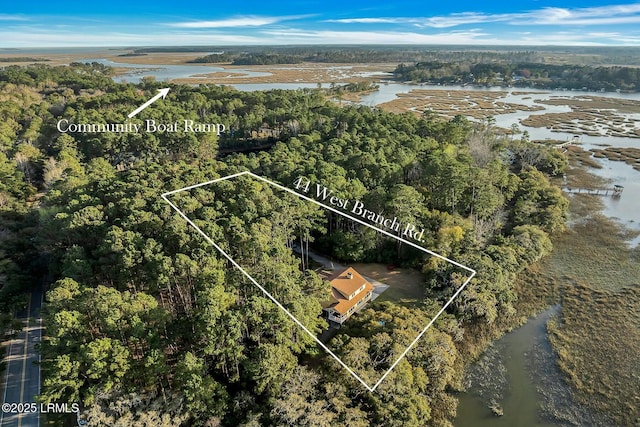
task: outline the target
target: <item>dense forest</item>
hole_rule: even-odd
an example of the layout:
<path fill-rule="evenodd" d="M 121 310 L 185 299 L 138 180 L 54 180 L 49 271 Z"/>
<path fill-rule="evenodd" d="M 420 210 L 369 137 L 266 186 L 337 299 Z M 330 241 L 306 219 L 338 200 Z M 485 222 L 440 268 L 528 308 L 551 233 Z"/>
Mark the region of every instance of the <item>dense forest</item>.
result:
<path fill-rule="evenodd" d="M 400 63 L 394 72 L 394 78 L 398 80 L 435 84 L 470 84 L 490 86 L 508 86 L 599 91 L 619 91 L 636 92 L 640 86 L 640 74 L 634 65 L 638 64 L 634 48 L 613 48 L 606 50 L 595 48 L 571 48 L 549 47 L 523 51 L 501 47 L 498 51 L 488 48 L 468 47 L 448 48 L 404 46 L 396 47 L 327 47 L 319 46 L 275 47 L 248 47 L 234 48 L 208 47 L 216 52 L 188 61 L 194 63 L 230 63 L 234 65 L 263 65 L 298 64 L 303 62 L 322 63 Z M 161 52 L 203 52 L 207 47 L 166 48 L 137 48 L 127 55 L 142 55 Z M 625 66 L 615 65 L 622 63 L 629 64 Z"/>
<path fill-rule="evenodd" d="M 320 63 L 364 63 L 383 62 L 388 63 L 430 61 L 469 61 L 485 63 L 496 62 L 531 62 L 544 61 L 544 55 L 539 52 L 514 50 L 472 49 L 459 48 L 453 49 L 444 49 L 433 46 L 426 48 L 414 47 L 391 47 L 387 46 L 363 47 L 310 46 L 290 47 L 256 47 L 247 46 L 239 48 L 217 48 L 211 47 L 216 53 L 197 58 L 193 62 L 199 63 L 220 62 L 231 62 L 235 65 L 259 65 L 268 64 L 309 62 Z M 183 51 L 179 48 L 143 48 L 133 51 L 140 54 L 149 53 Z M 201 48 L 197 52 L 205 50 Z"/>
<path fill-rule="evenodd" d="M 563 172 L 567 159 L 551 149 L 495 135 L 489 123 L 475 124 L 460 116 L 448 120 L 404 114 L 398 115 L 362 106 L 337 106 L 319 90 L 240 92 L 226 87 L 173 85 L 167 98 L 131 121 L 192 119 L 226 124 L 226 134 L 152 133 L 60 134 L 55 125 L 61 117 L 76 123 L 125 123 L 128 113 L 156 93 L 160 85 L 150 80 L 139 85 L 114 83 L 109 69 L 96 64 L 66 66 L 7 67 L 0 72 L 0 299 L 3 328 L 9 329 L 12 309 L 21 304 L 33 284 L 46 277 L 50 283 L 45 302 L 46 335 L 42 347 L 43 384 L 41 399 L 45 402 L 80 402 L 91 426 L 262 426 L 267 425 L 452 426 L 463 368 L 486 342 L 519 319 L 514 275 L 552 250 L 549 236 L 565 227 L 567 201 L 547 177 Z M 453 304 L 374 393 L 367 392 L 292 321 L 216 251 L 159 197 L 165 192 L 247 170 L 288 186 L 300 175 L 324 184 L 343 197 L 358 198 L 379 211 L 405 217 L 427 230 L 424 246 L 479 271 Z M 226 181 L 213 192 L 202 188 L 175 196 L 175 201 L 224 247 L 232 249 L 266 287 L 280 293 L 288 309 L 315 333 L 327 325 L 317 315 L 327 288 L 318 277 L 305 271 L 290 248 L 292 241 L 307 239 L 319 247 L 332 241 L 343 242 L 333 254 L 338 260 L 370 260 L 407 266 L 425 272 L 424 301 L 408 308 L 388 302 L 371 305 L 334 339 L 337 351 L 348 363 L 373 375 L 382 370 L 402 351 L 409 330 L 426 323 L 465 279 L 451 265 L 394 248 L 365 229 L 337 227 L 331 217 L 296 200 L 279 197 L 268 185 L 240 180 Z M 261 146 L 258 128 L 272 129 L 276 140 L 269 150 L 218 156 L 219 147 Z M 373 326 L 383 316 L 384 326 Z M 389 335 L 400 340 L 390 345 Z"/>
<path fill-rule="evenodd" d="M 560 65 L 537 63 L 474 63 L 469 61 L 455 62 L 427 61 L 410 65 L 400 64 L 394 72 L 396 78 L 403 81 L 425 82 L 435 84 L 477 84 L 489 86 L 501 85 L 505 86 L 534 87 L 555 89 L 560 88 L 596 91 L 613 91 L 617 90 L 634 92 L 640 90 L 640 73 L 639 68 L 622 66 L 599 67 L 575 65 Z"/>
<path fill-rule="evenodd" d="M 356 48 L 346 49 L 328 49 L 304 47 L 295 48 L 291 47 L 256 51 L 248 50 L 227 50 L 196 58 L 191 63 L 224 63 L 229 62 L 233 65 L 259 65 L 296 64 L 304 62 L 333 63 L 401 62 L 394 72 L 394 78 L 403 81 L 438 84 L 533 87 L 555 89 L 572 89 L 596 91 L 638 91 L 640 87 L 640 71 L 634 66 L 600 65 L 606 55 L 600 51 L 594 51 L 593 57 L 585 63 L 566 63 L 557 52 L 533 51 L 448 50 L 408 49 L 393 50 Z M 580 58 L 573 54 L 570 58 Z M 143 53 L 144 49 L 135 52 Z"/>
<path fill-rule="evenodd" d="M 477 63 L 540 63 L 586 65 L 613 65 L 617 64 L 640 65 L 639 48 L 630 46 L 532 46 L 523 51 L 521 46 L 490 46 L 430 45 L 426 46 L 406 45 L 330 46 L 317 45 L 307 46 L 199 46 L 149 47 L 132 49 L 131 52 L 139 54 L 184 52 L 215 52 L 229 56 L 225 60 L 226 62 L 243 55 L 262 54 L 277 54 L 297 56 L 311 62 L 363 63 L 382 62 L 403 63 L 429 61 L 452 62 L 470 61 Z"/>

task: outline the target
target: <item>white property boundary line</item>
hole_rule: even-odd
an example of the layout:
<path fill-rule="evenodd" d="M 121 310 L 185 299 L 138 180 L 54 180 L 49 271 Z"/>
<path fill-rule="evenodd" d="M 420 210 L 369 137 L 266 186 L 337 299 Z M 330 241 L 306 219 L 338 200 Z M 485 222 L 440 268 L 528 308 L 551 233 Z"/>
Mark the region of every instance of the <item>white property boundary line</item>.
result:
<path fill-rule="evenodd" d="M 476 271 L 436 253 L 415 244 L 340 211 L 274 182 L 248 171 L 242 172 L 164 193 L 161 197 L 189 224 L 237 268 L 270 299 L 307 333 L 329 354 L 355 378 L 371 392 L 375 390 L 418 341 L 459 294 L 476 274 Z M 375 230 L 438 258 L 442 259 L 472 273 L 463 284 L 445 304 L 429 323 L 418 335 L 372 388 L 363 380 L 297 319 L 263 287 L 254 279 L 234 260 L 175 205 L 166 197 L 175 194 L 244 175 L 248 175 L 299 197 Z"/>

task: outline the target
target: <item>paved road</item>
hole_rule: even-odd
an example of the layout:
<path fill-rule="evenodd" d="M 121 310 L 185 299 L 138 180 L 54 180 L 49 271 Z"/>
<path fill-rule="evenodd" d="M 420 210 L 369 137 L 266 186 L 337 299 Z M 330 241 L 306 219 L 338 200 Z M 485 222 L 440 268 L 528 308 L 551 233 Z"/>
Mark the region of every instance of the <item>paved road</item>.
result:
<path fill-rule="evenodd" d="M 40 312 L 42 301 L 42 290 L 38 289 L 32 293 L 27 310 L 17 313 L 18 318 L 23 319 L 24 327 L 16 339 L 11 341 L 7 355 L 7 372 L 3 403 L 30 403 L 35 402 L 35 398 L 40 392 L 40 379 L 39 354 L 36 349 L 36 345 L 40 343 L 42 335 L 42 326 Z M 40 423 L 39 413 L 17 414 L 5 413 L 0 411 L 0 427 L 39 427 Z"/>

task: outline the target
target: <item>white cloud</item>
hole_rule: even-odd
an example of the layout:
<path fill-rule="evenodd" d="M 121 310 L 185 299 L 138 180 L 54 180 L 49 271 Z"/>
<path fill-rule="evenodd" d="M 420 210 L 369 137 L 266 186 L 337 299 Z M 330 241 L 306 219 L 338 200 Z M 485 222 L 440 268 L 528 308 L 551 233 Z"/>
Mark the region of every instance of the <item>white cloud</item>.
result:
<path fill-rule="evenodd" d="M 124 32 L 78 33 L 68 31 L 55 31 L 32 28 L 29 32 L 0 31 L 0 39 L 5 47 L 99 46 L 164 45 L 238 45 L 291 44 L 460 44 L 503 44 L 503 40 L 494 38 L 479 31 L 457 31 L 428 35 L 411 32 L 364 31 L 360 32 L 346 31 L 310 31 L 298 29 L 282 29 L 264 30 L 251 35 L 233 32 L 221 32 L 211 33 L 182 31 L 178 32 L 150 33 L 143 34 Z"/>
<path fill-rule="evenodd" d="M 623 36 L 613 37 L 612 40 L 618 43 L 626 45 L 630 45 L 635 46 L 640 45 L 640 36 L 634 35 L 627 35 Z"/>
<path fill-rule="evenodd" d="M 415 32 L 389 31 L 310 31 L 298 29 L 283 29 L 281 30 L 265 30 L 260 32 L 264 35 L 262 44 L 408 44 L 431 45 L 484 45 L 537 46 L 544 45 L 567 46 L 601 46 L 609 44 L 638 45 L 638 38 L 631 36 L 620 37 L 614 33 L 610 33 L 611 38 L 605 33 L 586 33 L 579 31 L 561 31 L 549 33 L 513 32 L 495 34 L 483 29 L 476 29 L 460 31 L 448 31 L 431 34 L 423 34 Z"/>
<path fill-rule="evenodd" d="M 447 28 L 467 24 L 475 24 L 489 22 L 505 21 L 511 19 L 511 15 L 500 14 L 498 15 L 489 15 L 481 13 L 466 12 L 464 13 L 458 13 L 440 17 L 396 17 L 366 18 L 352 18 L 332 20 L 328 20 L 324 22 L 344 23 L 349 24 L 353 23 L 374 24 L 408 24 L 420 27 Z"/>
<path fill-rule="evenodd" d="M 261 30 L 252 34 L 233 32 L 209 32 L 171 31 L 159 33 L 137 33 L 123 32 L 77 33 L 70 31 L 55 31 L 32 28 L 32 31 L 0 31 L 0 40 L 3 40 L 3 47 L 31 47 L 94 46 L 98 47 L 111 46 L 154 45 L 261 45 L 270 44 L 279 45 L 302 44 L 402 44 L 437 45 L 555 45 L 566 46 L 615 44 L 626 45 L 639 45 L 640 38 L 637 34 L 593 33 L 563 31 L 545 34 L 516 32 L 495 34 L 479 29 L 459 31 L 445 31 L 432 34 L 424 34 L 408 31 L 343 31 L 288 29 Z"/>
<path fill-rule="evenodd" d="M 515 40 L 515 45 L 545 45 L 568 46 L 600 46 L 605 45 L 600 37 L 596 37 L 578 32 L 561 31 L 552 33 L 527 35 Z"/>
<path fill-rule="evenodd" d="M 616 5 L 569 9 L 569 8 L 550 7 L 529 11 L 513 13 L 490 14 L 474 12 L 455 13 L 443 16 L 423 17 L 388 17 L 366 18 L 349 18 L 324 21 L 349 24 L 353 23 L 374 24 L 408 24 L 420 27 L 447 28 L 464 25 L 502 22 L 513 25 L 608 25 L 640 23 L 640 3 L 625 5 Z"/>
<path fill-rule="evenodd" d="M 336 19 L 326 20 L 323 22 L 344 23 L 350 24 L 353 23 L 378 24 L 381 23 L 407 23 L 409 18 L 348 18 L 346 19 Z"/>
<path fill-rule="evenodd" d="M 424 34 L 413 32 L 369 31 L 336 31 L 320 30 L 316 31 L 290 30 L 274 30 L 262 31 L 263 34 L 280 43 L 297 44 L 412 44 L 504 44 L 504 40 L 494 38 L 489 34 L 478 30 L 456 31 L 434 34 Z"/>
<path fill-rule="evenodd" d="M 172 27 L 196 29 L 211 28 L 223 28 L 246 27 L 255 27 L 269 25 L 284 21 L 299 19 L 309 17 L 309 15 L 296 15 L 294 16 L 241 16 L 218 20 L 198 21 L 171 23 L 165 24 Z"/>
<path fill-rule="evenodd" d="M 640 23 L 640 3 L 635 4 L 604 6 L 588 8 L 582 8 L 572 9 L 551 7 L 529 12 L 519 17 L 516 16 L 513 23 L 518 24 L 527 23 L 537 25 L 600 25 L 623 24 Z"/>
<path fill-rule="evenodd" d="M 198 34 L 180 32 L 150 33 L 141 34 L 124 32 L 90 33 L 56 32 L 38 32 L 34 31 L 24 32 L 0 31 L 0 38 L 3 42 L 3 47 L 59 47 L 92 46 L 100 47 L 107 46 L 160 45 L 188 45 L 192 44 L 223 45 L 248 45 L 264 43 L 264 38 L 250 36 L 243 34 L 220 34 L 216 33 Z"/>
<path fill-rule="evenodd" d="M 0 14 L 0 21 L 26 21 L 30 20 L 27 17 L 20 15 L 18 15 Z"/>
<path fill-rule="evenodd" d="M 474 24 L 509 21 L 513 16 L 509 14 L 489 14 L 469 12 L 453 14 L 445 17 L 436 17 L 426 18 L 421 25 L 436 28 L 445 28 L 470 24 Z"/>
<path fill-rule="evenodd" d="M 547 8 L 529 12 L 505 14 L 489 14 L 469 12 L 446 16 L 401 18 L 357 18 L 334 20 L 329 22 L 371 24 L 376 26 L 358 28 L 354 26 L 311 29 L 300 22 L 300 28 L 285 27 L 282 21 L 301 19 L 310 16 L 238 16 L 220 20 L 167 23 L 160 31 L 157 25 L 134 28 L 128 26 L 74 25 L 68 23 L 52 25 L 32 25 L 22 24 L 6 25 L 0 28 L 0 39 L 4 47 L 102 46 L 161 45 L 200 45 L 331 44 L 387 44 L 518 45 L 638 45 L 638 30 L 619 27 L 572 28 L 568 23 L 580 21 L 599 22 L 606 20 L 640 20 L 640 3 L 631 5 L 573 9 Z M 488 24 L 496 22 L 514 26 L 498 28 Z M 546 30 L 531 30 L 534 24 L 540 28 L 544 25 L 550 25 Z M 452 30 L 463 24 L 470 26 L 458 31 Z M 399 26 L 385 26 L 380 24 L 396 24 Z"/>
<path fill-rule="evenodd" d="M 587 36 L 595 38 L 614 38 L 619 37 L 622 35 L 618 32 L 591 32 L 587 33 Z"/>
<path fill-rule="evenodd" d="M 640 13 L 640 3 L 634 3 L 636 4 L 600 6 L 596 7 L 571 9 L 550 7 L 541 9 L 540 13 L 542 18 L 547 18 L 553 21 L 556 20 L 571 18 L 575 19 L 600 18 L 609 18 L 618 16 L 633 15 Z M 536 12 L 532 12 L 534 15 Z"/>

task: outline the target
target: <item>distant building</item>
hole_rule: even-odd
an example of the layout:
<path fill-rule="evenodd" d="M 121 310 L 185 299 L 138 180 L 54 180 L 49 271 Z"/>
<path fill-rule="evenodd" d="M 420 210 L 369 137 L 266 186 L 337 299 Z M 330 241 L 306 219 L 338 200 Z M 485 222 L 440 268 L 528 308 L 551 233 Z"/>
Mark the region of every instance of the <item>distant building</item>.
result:
<path fill-rule="evenodd" d="M 350 267 L 342 272 L 329 277 L 328 279 L 331 285 L 332 296 L 330 300 L 323 304 L 323 311 L 329 320 L 341 325 L 354 313 L 372 299 L 373 285 L 370 283 L 353 268 Z"/>

